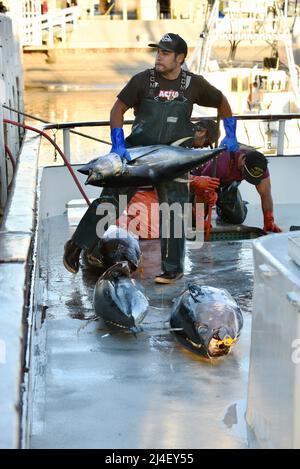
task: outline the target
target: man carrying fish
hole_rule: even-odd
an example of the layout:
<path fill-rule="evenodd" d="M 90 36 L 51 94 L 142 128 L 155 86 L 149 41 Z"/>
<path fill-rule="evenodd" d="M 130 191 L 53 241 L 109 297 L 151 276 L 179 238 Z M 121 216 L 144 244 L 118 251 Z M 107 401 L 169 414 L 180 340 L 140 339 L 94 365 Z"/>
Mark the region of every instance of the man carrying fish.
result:
<path fill-rule="evenodd" d="M 231 108 L 225 96 L 202 77 L 186 71 L 182 67 L 188 50 L 186 42 L 178 34 L 166 33 L 158 43 L 148 45 L 156 49 L 155 67 L 134 75 L 119 94 L 110 114 L 112 148 L 111 152 L 117 153 L 124 161 L 130 160 L 129 147 L 163 144 L 168 145 L 177 140 L 191 135 L 191 124 L 190 119 L 194 103 L 204 106 L 217 108 L 219 117 L 223 119 L 226 135 L 221 143 L 230 151 L 236 151 L 238 146 L 235 134 L 235 120 L 232 116 Z M 182 215 L 184 204 L 189 202 L 189 191 L 187 174 L 179 178 L 155 185 L 160 205 L 165 202 L 170 206 L 174 203 L 181 205 L 182 213 L 170 211 L 169 220 L 160 213 L 160 231 L 162 261 L 162 273 L 155 278 L 155 283 L 168 284 L 173 283 L 183 276 L 185 249 L 184 223 Z M 126 195 L 128 203 L 138 189 L 137 187 L 104 188 L 100 198 L 96 199 L 90 206 L 80 222 L 72 238 L 65 244 L 64 265 L 72 273 L 78 272 L 81 249 L 92 249 L 97 240 L 96 226 L 101 217 L 96 212 L 100 203 L 110 203 L 115 206 L 119 216 L 119 195 Z M 129 108 L 134 108 L 135 118 L 131 133 L 125 140 L 123 129 L 124 115 Z M 183 224 L 182 237 L 176 237 L 174 233 L 175 223 Z M 170 227 L 169 232 L 163 227 L 167 225 Z M 167 232 L 169 236 L 161 236 L 161 234 Z"/>

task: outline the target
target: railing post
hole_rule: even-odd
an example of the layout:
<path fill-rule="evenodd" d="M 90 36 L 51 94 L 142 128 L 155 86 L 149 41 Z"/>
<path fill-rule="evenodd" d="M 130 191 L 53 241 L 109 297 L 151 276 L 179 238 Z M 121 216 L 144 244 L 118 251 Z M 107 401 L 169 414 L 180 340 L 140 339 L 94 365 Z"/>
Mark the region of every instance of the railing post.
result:
<path fill-rule="evenodd" d="M 53 17 L 49 16 L 48 23 L 49 27 L 48 40 L 48 46 L 49 48 L 53 48 L 54 46 L 54 38 L 53 23 L 52 18 Z"/>
<path fill-rule="evenodd" d="M 79 7 L 74 7 L 74 11 L 72 16 L 73 20 L 73 29 L 75 30 L 77 26 L 77 24 L 78 18 L 80 14 L 79 11 Z"/>
<path fill-rule="evenodd" d="M 123 20 L 125 20 L 125 22 L 128 18 L 127 11 L 127 0 L 123 0 Z"/>
<path fill-rule="evenodd" d="M 64 14 L 61 19 L 61 30 L 62 44 L 65 45 L 66 43 L 66 17 Z"/>
<path fill-rule="evenodd" d="M 69 162 L 71 161 L 70 142 L 70 129 L 66 128 L 68 129 L 63 129 L 63 142 L 64 154 L 66 158 L 68 161 Z"/>
<path fill-rule="evenodd" d="M 284 151 L 284 146 L 285 128 L 285 120 L 279 120 L 279 129 L 278 133 L 277 150 L 277 155 L 283 155 Z"/>

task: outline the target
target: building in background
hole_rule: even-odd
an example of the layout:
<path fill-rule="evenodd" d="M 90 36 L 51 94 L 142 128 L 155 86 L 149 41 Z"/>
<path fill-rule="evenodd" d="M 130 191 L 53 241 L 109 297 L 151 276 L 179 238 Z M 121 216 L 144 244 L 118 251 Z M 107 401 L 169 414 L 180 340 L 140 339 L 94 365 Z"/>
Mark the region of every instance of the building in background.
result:
<path fill-rule="evenodd" d="M 146 20 L 169 19 L 194 19 L 197 14 L 202 14 L 205 10 L 212 2 L 205 0 L 169 0 L 5 0 L 3 3 L 9 12 L 17 9 L 22 10 L 24 16 L 26 17 L 49 13 L 53 13 L 57 10 L 71 7 L 78 6 L 80 10 L 80 14 L 82 18 L 105 15 L 109 15 L 111 19 L 133 19 Z"/>
<path fill-rule="evenodd" d="M 77 4 L 81 10 L 83 16 L 86 15 L 90 16 L 109 15 L 114 19 L 121 19 L 125 16 L 129 19 L 149 20 L 166 19 L 189 19 L 194 18 L 197 11 L 203 11 L 211 2 L 204 0 L 185 0 L 184 2 L 181 0 L 97 0 L 78 0 Z M 68 2 L 57 2 L 65 5 Z M 60 6 L 63 8 L 66 6 Z"/>

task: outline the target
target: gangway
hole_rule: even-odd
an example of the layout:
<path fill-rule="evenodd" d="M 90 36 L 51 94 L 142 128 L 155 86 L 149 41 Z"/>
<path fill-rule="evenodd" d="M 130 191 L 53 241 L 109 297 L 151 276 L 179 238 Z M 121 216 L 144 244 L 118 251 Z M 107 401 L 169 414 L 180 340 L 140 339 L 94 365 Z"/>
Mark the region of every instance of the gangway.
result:
<path fill-rule="evenodd" d="M 51 48 L 54 46 L 54 28 L 60 28 L 61 40 L 64 46 L 66 43 L 66 31 L 67 23 L 72 23 L 75 28 L 80 14 L 80 10 L 78 6 L 60 9 L 51 10 L 46 14 L 40 14 L 40 8 L 28 9 L 26 1 L 23 5 L 21 36 L 21 46 L 42 46 L 43 42 L 43 32 L 45 31 L 48 33 L 47 46 Z"/>

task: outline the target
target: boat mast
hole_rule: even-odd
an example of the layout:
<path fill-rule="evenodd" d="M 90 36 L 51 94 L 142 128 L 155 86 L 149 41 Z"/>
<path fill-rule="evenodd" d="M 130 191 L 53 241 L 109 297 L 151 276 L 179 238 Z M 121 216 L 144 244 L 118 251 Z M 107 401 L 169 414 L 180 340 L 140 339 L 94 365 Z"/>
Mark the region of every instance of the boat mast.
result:
<path fill-rule="evenodd" d="M 287 64 L 285 64 L 289 72 L 291 85 L 297 106 L 300 107 L 300 99 L 298 71 L 295 63 L 292 44 L 292 35 L 288 23 L 288 0 L 283 3 L 278 1 L 254 0 L 250 2 L 246 0 L 239 0 L 223 1 L 222 5 L 224 9 L 220 11 L 220 1 L 216 0 L 213 5 L 209 18 L 205 25 L 204 29 L 200 35 L 193 53 L 187 64 L 190 70 L 198 74 L 206 74 L 209 70 L 213 46 L 219 41 L 228 41 L 230 45 L 230 51 L 227 59 L 227 63 L 230 67 L 234 62 L 238 45 L 243 41 L 253 43 L 256 41 L 265 41 L 272 47 L 272 56 L 275 60 L 274 63 L 278 64 L 278 47 L 279 43 L 283 45 L 285 52 Z"/>

